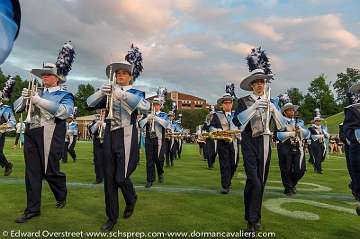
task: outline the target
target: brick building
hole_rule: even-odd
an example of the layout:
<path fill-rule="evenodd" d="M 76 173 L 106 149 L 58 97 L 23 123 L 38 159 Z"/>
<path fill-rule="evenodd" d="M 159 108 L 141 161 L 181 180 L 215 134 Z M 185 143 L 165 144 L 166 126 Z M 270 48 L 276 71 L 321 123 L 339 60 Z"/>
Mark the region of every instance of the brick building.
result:
<path fill-rule="evenodd" d="M 206 100 L 199 97 L 179 92 L 175 91 L 170 91 L 172 92 L 168 92 L 166 98 L 171 101 L 176 102 L 178 111 L 179 110 L 184 109 L 193 109 L 191 110 L 198 109 L 203 109 L 208 107 L 209 106 Z M 150 100 L 157 96 L 153 96 L 148 98 Z"/>

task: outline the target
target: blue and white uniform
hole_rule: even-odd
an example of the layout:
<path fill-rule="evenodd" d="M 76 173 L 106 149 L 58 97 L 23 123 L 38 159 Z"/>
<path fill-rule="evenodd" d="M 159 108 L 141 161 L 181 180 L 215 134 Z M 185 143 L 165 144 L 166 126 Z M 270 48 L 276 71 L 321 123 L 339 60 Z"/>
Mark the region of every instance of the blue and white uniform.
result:
<path fill-rule="evenodd" d="M 148 185 L 152 184 L 156 180 L 155 167 L 159 178 L 163 177 L 164 171 L 163 169 L 165 157 L 165 136 L 166 130 L 169 126 L 169 122 L 167 114 L 164 112 L 159 111 L 154 113 L 154 115 L 151 114 L 145 115 L 143 119 L 138 122 L 141 128 L 145 129 L 145 150 L 146 154 L 147 176 L 147 181 Z M 154 128 L 155 132 L 151 132 Z"/>
<path fill-rule="evenodd" d="M 62 158 L 65 141 L 66 127 L 66 120 L 73 111 L 74 103 L 74 96 L 68 91 L 61 90 L 60 86 L 45 88 L 39 91 L 36 95 L 32 97 L 33 109 L 30 122 L 27 121 L 24 138 L 24 153 L 26 169 L 25 177 L 27 194 L 27 207 L 24 214 L 32 213 L 36 213 L 40 212 L 41 193 L 42 183 L 42 179 L 46 179 L 57 201 L 61 202 L 66 200 L 67 191 L 66 186 L 66 178 L 65 174 L 59 171 L 59 160 Z M 26 101 L 22 96 L 14 102 L 14 109 L 16 113 L 25 111 Z"/>
<path fill-rule="evenodd" d="M 279 164 L 283 185 L 285 189 L 284 193 L 288 195 L 296 193 L 296 186 L 299 180 L 304 176 L 306 169 L 306 165 L 304 147 L 304 141 L 310 137 L 310 133 L 308 129 L 304 127 L 304 122 L 299 119 L 292 119 L 285 117 L 287 124 L 287 128 L 276 132 L 276 138 L 278 142 L 277 146 L 278 152 Z M 298 129 L 298 133 L 296 133 L 296 126 Z"/>
<path fill-rule="evenodd" d="M 103 143 L 104 157 L 104 180 L 105 191 L 106 213 L 109 221 L 116 223 L 119 216 L 118 189 L 120 186 L 127 205 L 133 205 L 136 200 L 136 193 L 130 178 L 131 174 L 136 168 L 139 158 L 139 152 L 137 119 L 138 111 L 145 114 L 150 108 L 150 103 L 145 98 L 145 93 L 131 86 L 125 86 L 115 85 L 112 92 L 113 98 L 112 108 L 113 114 L 113 119 L 106 119 L 106 126 Z M 107 95 L 100 90 L 88 97 L 87 102 L 88 107 L 96 109 L 102 109 L 106 107 Z"/>
<path fill-rule="evenodd" d="M 6 125 L 7 129 L 6 130 L 0 131 L 0 165 L 3 169 L 5 166 L 5 175 L 8 176 L 9 174 L 6 169 L 12 168 L 12 164 L 7 160 L 3 151 L 3 150 L 5 143 L 5 133 L 10 131 L 15 130 L 16 120 L 14 116 L 14 114 L 11 107 L 7 105 L 0 103 L 0 124 L 2 125 Z"/>

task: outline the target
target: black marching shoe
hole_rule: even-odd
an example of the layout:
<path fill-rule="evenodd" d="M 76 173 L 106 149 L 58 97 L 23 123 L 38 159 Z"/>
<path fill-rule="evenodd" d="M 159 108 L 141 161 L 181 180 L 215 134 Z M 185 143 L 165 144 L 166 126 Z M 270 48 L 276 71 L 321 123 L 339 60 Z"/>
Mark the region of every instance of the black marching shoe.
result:
<path fill-rule="evenodd" d="M 101 226 L 101 231 L 107 232 L 111 231 L 114 227 L 116 223 L 117 222 L 114 222 L 110 220 L 109 219 L 106 223 Z"/>
<path fill-rule="evenodd" d="M 293 195 L 292 190 L 287 188 L 287 189 L 284 190 L 284 194 L 287 196 L 291 197 Z"/>
<path fill-rule="evenodd" d="M 33 218 L 33 217 L 40 216 L 40 212 L 35 212 L 37 213 L 25 213 L 17 218 L 16 218 L 15 222 L 18 223 L 24 223 Z"/>
<path fill-rule="evenodd" d="M 66 203 L 66 199 L 62 201 L 58 201 L 56 204 L 56 208 L 60 209 L 65 207 Z"/>
<path fill-rule="evenodd" d="M 228 194 L 230 191 L 230 189 L 221 188 L 223 189 L 219 192 L 222 194 Z"/>
<path fill-rule="evenodd" d="M 356 209 L 357 215 L 360 216 L 360 207 L 359 205 Z"/>
<path fill-rule="evenodd" d="M 13 164 L 9 162 L 5 167 L 4 176 L 8 176 L 12 173 L 13 165 Z"/>
<path fill-rule="evenodd" d="M 244 231 L 249 232 L 256 232 L 255 223 L 252 223 L 248 222 L 247 227 L 248 228 Z"/>
<path fill-rule="evenodd" d="M 159 183 L 163 183 L 164 181 L 164 174 L 160 174 L 162 175 L 159 175 Z"/>
<path fill-rule="evenodd" d="M 97 180 L 93 183 L 95 184 L 99 184 L 103 183 L 103 180 Z"/>
<path fill-rule="evenodd" d="M 262 226 L 260 221 L 259 221 L 255 223 L 254 226 L 255 230 L 258 231 L 262 229 Z"/>
<path fill-rule="evenodd" d="M 126 205 L 123 215 L 123 218 L 127 219 L 127 218 L 131 217 L 134 211 L 134 210 L 136 203 L 137 199 L 137 195 L 136 194 L 134 203 L 130 205 Z"/>
<path fill-rule="evenodd" d="M 145 188 L 151 188 L 151 187 L 153 183 L 151 182 L 147 182 L 145 186 Z"/>

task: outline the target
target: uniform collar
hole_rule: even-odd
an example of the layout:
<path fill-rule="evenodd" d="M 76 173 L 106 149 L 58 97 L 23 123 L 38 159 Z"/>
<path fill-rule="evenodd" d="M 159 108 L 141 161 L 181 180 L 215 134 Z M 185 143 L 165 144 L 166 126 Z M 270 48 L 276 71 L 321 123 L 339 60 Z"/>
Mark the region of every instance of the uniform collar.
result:
<path fill-rule="evenodd" d="M 225 116 L 232 115 L 232 112 L 224 112 L 223 110 L 223 112 Z"/>
<path fill-rule="evenodd" d="M 124 90 L 125 91 L 129 90 L 130 89 L 134 87 L 131 85 L 125 86 L 121 86 L 117 84 L 115 86 L 118 88 L 120 88 Z"/>
<path fill-rule="evenodd" d="M 256 95 L 253 93 L 249 96 L 253 97 L 251 98 L 255 100 L 255 101 L 259 99 L 259 96 L 261 98 L 260 99 L 264 99 L 264 95 L 261 96 Z"/>
<path fill-rule="evenodd" d="M 48 92 L 51 93 L 59 90 L 62 88 L 59 86 L 54 86 L 56 87 L 52 87 L 48 88 L 44 87 L 44 92 Z"/>

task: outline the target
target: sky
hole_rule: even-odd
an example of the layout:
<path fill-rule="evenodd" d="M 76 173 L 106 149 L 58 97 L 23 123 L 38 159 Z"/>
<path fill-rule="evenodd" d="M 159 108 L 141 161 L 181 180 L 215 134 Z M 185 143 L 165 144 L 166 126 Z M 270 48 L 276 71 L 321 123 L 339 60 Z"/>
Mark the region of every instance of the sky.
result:
<path fill-rule="evenodd" d="M 225 84 L 234 83 L 237 95 L 242 96 L 248 93 L 239 89 L 239 83 L 249 73 L 245 58 L 253 47 L 261 46 L 269 57 L 275 77 L 271 87 L 274 95 L 285 93 L 288 88 L 296 87 L 305 93 L 311 80 L 323 73 L 328 77 L 328 81 L 335 82 L 337 73 L 344 72 L 347 67 L 360 67 L 360 1 L 354 0 L 248 0 L 220 0 L 216 1 L 204 0 L 20 0 L 22 11 L 22 20 L 20 34 L 8 59 L 1 67 L 5 74 L 17 74 L 28 79 L 30 69 L 41 67 L 43 62 L 55 62 L 59 51 L 64 42 L 71 40 L 76 52 L 76 58 L 67 81 L 69 90 L 75 93 L 79 84 L 91 83 L 96 89 L 106 82 L 105 68 L 110 62 L 123 60 L 132 43 L 140 48 L 143 55 L 144 72 L 135 82 L 136 87 L 145 91 L 148 96 L 154 95 L 158 86 L 166 87 L 168 91 L 178 91 L 199 96 L 213 103 L 225 93 Z"/>

